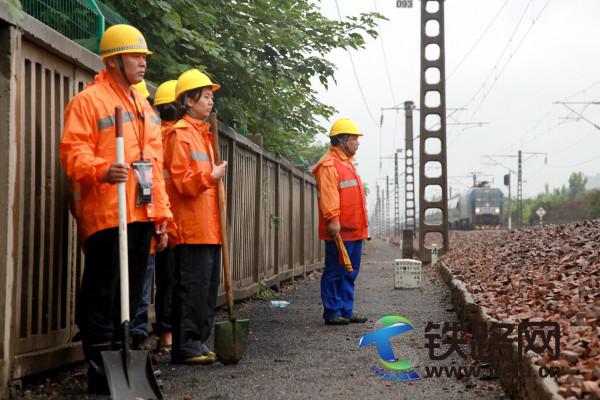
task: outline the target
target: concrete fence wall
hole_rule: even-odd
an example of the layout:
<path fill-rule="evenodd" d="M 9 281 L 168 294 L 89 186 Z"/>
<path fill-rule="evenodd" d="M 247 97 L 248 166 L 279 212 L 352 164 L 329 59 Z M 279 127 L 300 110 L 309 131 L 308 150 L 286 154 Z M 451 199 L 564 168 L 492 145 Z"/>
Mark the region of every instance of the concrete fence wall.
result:
<path fill-rule="evenodd" d="M 103 66 L 98 57 L 28 15 L 14 14 L 5 3 L 0 5 L 0 266 L 0 339 L 0 398 L 7 397 L 9 383 L 21 377 L 82 359 L 80 344 L 70 342 L 77 330 L 74 321 L 75 304 L 83 267 L 83 255 L 77 243 L 76 224 L 69 211 L 66 178 L 59 161 L 58 152 L 63 126 L 63 111 L 70 98 L 84 87 Z M 229 161 L 226 185 L 228 196 L 228 218 L 235 299 L 242 299 L 256 294 L 262 285 L 269 286 L 319 267 L 323 258 L 323 249 L 317 238 L 318 215 L 315 184 L 312 177 L 224 126 L 220 130 L 222 158 Z M 220 302 L 225 300 L 221 289 Z"/>

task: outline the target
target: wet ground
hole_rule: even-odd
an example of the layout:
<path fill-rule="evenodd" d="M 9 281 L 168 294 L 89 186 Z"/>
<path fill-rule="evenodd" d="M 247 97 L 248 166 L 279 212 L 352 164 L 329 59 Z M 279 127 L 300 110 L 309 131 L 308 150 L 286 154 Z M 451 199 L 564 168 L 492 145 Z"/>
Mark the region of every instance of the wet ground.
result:
<path fill-rule="evenodd" d="M 254 299 L 238 306 L 239 317 L 251 319 L 251 331 L 248 348 L 244 358 L 238 365 L 187 366 L 170 364 L 168 356 L 158 356 L 158 366 L 162 372 L 163 392 L 166 399 L 371 399 L 508 399 L 496 380 L 483 380 L 464 377 L 434 377 L 412 382 L 400 382 L 383 379 L 372 372 L 372 366 L 384 370 L 374 346 L 359 348 L 358 343 L 361 336 L 372 331 L 380 317 L 386 314 L 401 314 L 413 322 L 415 329 L 391 340 L 397 358 L 407 357 L 419 373 L 426 375 L 425 367 L 439 366 L 458 367 L 467 365 L 466 361 L 453 352 L 452 356 L 442 361 L 430 361 L 424 331 L 428 322 L 439 323 L 455 321 L 455 315 L 448 298 L 448 292 L 437 272 L 428 268 L 424 270 L 422 287 L 418 289 L 394 290 L 393 259 L 400 257 L 400 249 L 375 240 L 365 245 L 362 268 L 357 282 L 355 313 L 369 317 L 368 323 L 343 326 L 328 326 L 323 323 L 319 287 L 320 273 L 314 273 L 281 289 L 280 297 L 291 304 L 285 309 L 272 308 L 269 300 Z M 99 399 L 107 397 L 85 395 L 84 367 L 80 364 L 30 381 L 22 388 L 20 398 L 36 399 L 47 398 Z"/>

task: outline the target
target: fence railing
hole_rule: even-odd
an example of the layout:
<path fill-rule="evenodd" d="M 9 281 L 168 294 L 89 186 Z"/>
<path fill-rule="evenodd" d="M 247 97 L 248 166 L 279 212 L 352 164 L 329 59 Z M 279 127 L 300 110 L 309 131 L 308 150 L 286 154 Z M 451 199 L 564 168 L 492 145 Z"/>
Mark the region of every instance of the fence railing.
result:
<path fill-rule="evenodd" d="M 123 23 L 127 23 L 127 20 L 109 6 L 98 0 L 21 0 L 21 4 L 25 12 L 82 46 L 93 52 L 98 51 L 101 38 L 105 29 L 112 25 Z"/>
<path fill-rule="evenodd" d="M 67 182 L 57 154 L 63 127 L 63 109 L 72 96 L 82 90 L 102 64 L 93 54 L 27 15 L 16 18 L 0 5 L 0 31 L 0 64 L 4 70 L 0 77 L 0 181 L 0 262 L 7 267 L 0 269 L 0 319 L 5 322 L 0 328 L 0 398 L 7 395 L 6 385 L 12 380 L 83 358 L 79 344 L 70 342 L 77 330 L 74 322 L 74 310 L 83 267 L 83 255 L 78 246 L 75 222 L 68 209 Z M 224 125 L 220 133 L 223 159 L 230 160 L 226 182 L 228 195 L 228 214 L 235 297 L 241 299 L 257 294 L 262 284 L 271 285 L 318 267 L 323 257 L 323 249 L 317 238 L 317 210 L 315 184 L 312 177 L 284 160 L 270 154 Z"/>

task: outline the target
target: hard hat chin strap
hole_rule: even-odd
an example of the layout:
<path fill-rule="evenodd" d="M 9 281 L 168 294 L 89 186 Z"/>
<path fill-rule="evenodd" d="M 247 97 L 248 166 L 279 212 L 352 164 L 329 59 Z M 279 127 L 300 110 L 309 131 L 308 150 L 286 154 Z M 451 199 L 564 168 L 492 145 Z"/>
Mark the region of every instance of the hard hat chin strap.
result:
<path fill-rule="evenodd" d="M 202 119 L 196 115 L 187 105 L 188 94 L 189 93 L 185 92 L 182 101 L 182 107 L 184 111 L 192 117 L 196 119 Z"/>
<path fill-rule="evenodd" d="M 118 54 L 117 61 L 120 70 L 125 80 L 130 87 L 132 84 L 127 75 L 125 69 L 121 54 Z"/>
<path fill-rule="evenodd" d="M 340 143 L 343 149 L 347 156 L 352 156 L 353 154 L 350 150 L 347 144 L 347 142 L 349 138 L 347 135 L 344 135 L 343 139 Z"/>
<path fill-rule="evenodd" d="M 201 119 L 201 118 L 191 110 L 188 108 L 186 111 L 189 115 L 196 119 L 202 120 Z"/>

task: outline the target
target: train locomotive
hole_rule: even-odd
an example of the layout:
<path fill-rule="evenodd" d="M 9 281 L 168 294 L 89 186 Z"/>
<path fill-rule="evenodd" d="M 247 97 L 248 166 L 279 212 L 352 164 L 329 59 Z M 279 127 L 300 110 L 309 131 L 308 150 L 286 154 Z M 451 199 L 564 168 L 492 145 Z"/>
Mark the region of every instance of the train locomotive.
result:
<path fill-rule="evenodd" d="M 504 196 L 500 189 L 490 187 L 489 182 L 483 182 L 471 188 L 465 193 L 449 200 L 448 211 L 448 221 L 450 229 L 464 230 L 469 229 L 499 229 L 502 223 Z"/>

